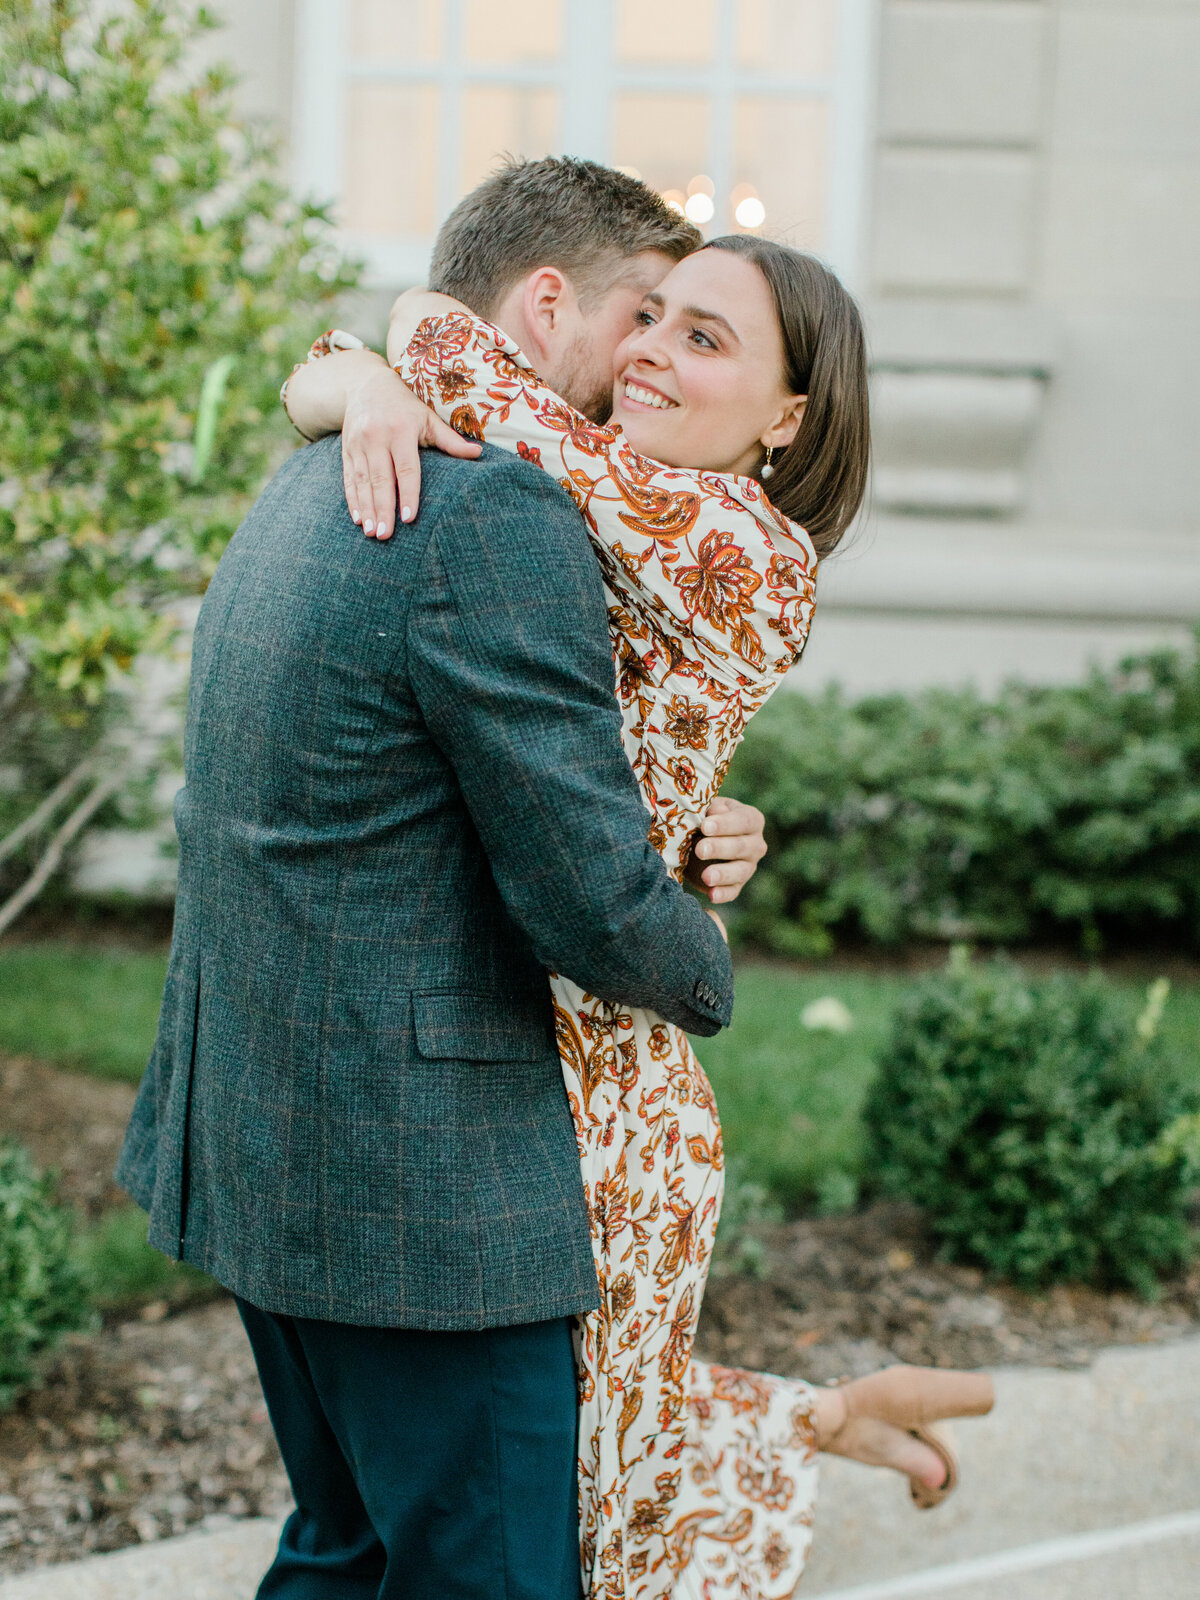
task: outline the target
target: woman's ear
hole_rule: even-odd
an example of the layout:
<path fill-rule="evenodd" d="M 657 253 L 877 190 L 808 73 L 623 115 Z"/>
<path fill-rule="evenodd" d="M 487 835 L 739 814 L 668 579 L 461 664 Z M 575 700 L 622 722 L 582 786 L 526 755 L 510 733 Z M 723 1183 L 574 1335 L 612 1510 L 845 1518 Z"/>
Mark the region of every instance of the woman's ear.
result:
<path fill-rule="evenodd" d="M 801 426 L 808 400 L 808 395 L 790 397 L 776 421 L 760 438 L 764 448 L 785 449 L 793 442 Z"/>

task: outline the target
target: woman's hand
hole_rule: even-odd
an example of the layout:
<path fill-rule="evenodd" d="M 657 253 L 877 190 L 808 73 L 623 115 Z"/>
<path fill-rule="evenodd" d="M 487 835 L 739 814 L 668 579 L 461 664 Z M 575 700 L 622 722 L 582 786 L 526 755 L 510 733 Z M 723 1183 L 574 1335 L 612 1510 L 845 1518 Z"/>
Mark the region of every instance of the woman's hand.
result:
<path fill-rule="evenodd" d="M 463 438 L 420 401 L 393 370 L 381 363 L 348 392 L 342 429 L 342 451 L 345 494 L 352 518 L 368 536 L 387 540 L 395 528 L 397 504 L 401 524 L 413 521 L 419 506 L 421 476 L 419 447 L 432 447 L 467 460 L 480 455 L 480 444 Z"/>
<path fill-rule="evenodd" d="M 745 883 L 749 881 L 767 850 L 764 834 L 765 818 L 758 809 L 743 802 L 718 796 L 711 803 L 684 872 L 688 882 L 705 893 L 713 904 L 727 903 L 736 899 Z"/>

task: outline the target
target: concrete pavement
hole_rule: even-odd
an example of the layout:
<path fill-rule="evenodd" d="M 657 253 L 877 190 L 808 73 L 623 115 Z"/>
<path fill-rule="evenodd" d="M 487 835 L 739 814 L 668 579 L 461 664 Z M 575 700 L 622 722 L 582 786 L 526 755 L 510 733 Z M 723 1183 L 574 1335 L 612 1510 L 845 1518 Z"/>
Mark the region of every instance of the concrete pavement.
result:
<path fill-rule="evenodd" d="M 939 1594 L 950 1600 L 1134 1600 L 1143 1593 L 1157 1600 L 1200 1600 L 1200 1338 L 1168 1345 L 1108 1351 L 1084 1372 L 1020 1369 L 997 1372 L 997 1407 L 990 1417 L 957 1426 L 963 1480 L 957 1494 L 936 1512 L 916 1513 L 907 1502 L 904 1487 L 886 1475 L 833 1458 L 824 1464 L 813 1554 L 801 1595 L 849 1597 L 876 1585 L 879 1600 Z M 945 1570 L 960 1562 L 975 1565 L 951 1588 Z M 1032 1558 L 1039 1549 L 1047 1564 L 1022 1568 L 1015 1557 Z M 918 1574 L 922 1581 L 904 1590 L 901 1582 Z M 1100 1536 L 1109 1536 L 1106 1549 L 1095 1548 Z M 1182 1515 L 1193 1522 L 1163 1522 Z"/>
<path fill-rule="evenodd" d="M 253 1518 L 213 1532 L 199 1532 L 78 1562 L 45 1568 L 0 1582 L 2 1600 L 249 1600 L 270 1560 L 278 1534 L 278 1522 Z"/>
<path fill-rule="evenodd" d="M 1027 1369 L 997 1372 L 998 1405 L 991 1417 L 958 1426 L 963 1485 L 943 1508 L 923 1515 L 912 1510 L 902 1481 L 834 1458 L 824 1464 L 814 1553 L 799 1596 L 825 1600 L 1142 1600 L 1200 1600 L 1200 1338 L 1168 1345 L 1109 1351 L 1085 1372 Z M 249 1522 L 0 1582 L 1 1600 L 250 1600 L 273 1546 L 276 1524 Z"/>

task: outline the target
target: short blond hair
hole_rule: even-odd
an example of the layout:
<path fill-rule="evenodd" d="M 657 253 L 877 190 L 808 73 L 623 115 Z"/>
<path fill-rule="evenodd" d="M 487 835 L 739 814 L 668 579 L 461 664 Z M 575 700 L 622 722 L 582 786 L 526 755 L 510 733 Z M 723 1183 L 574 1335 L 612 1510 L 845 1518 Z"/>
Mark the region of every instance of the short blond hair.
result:
<path fill-rule="evenodd" d="M 643 182 L 613 168 L 575 157 L 547 157 L 537 160 L 509 160 L 460 202 L 438 233 L 430 269 L 430 287 L 460 300 L 481 316 L 492 316 L 506 293 L 528 273 L 541 266 L 555 266 L 570 279 L 582 304 L 601 297 L 620 280 L 625 261 L 650 250 L 679 262 L 703 243 L 698 230 Z"/>

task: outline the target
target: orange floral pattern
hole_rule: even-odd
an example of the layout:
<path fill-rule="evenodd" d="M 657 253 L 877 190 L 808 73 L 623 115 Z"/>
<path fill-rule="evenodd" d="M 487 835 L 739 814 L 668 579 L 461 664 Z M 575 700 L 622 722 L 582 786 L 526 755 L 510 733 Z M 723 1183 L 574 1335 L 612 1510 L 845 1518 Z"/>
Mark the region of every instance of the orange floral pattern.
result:
<path fill-rule="evenodd" d="M 587 1600 L 784 1599 L 798 1583 L 811 1539 L 816 1466 L 813 1390 L 798 1381 L 710 1366 L 691 1354 L 720 1209 L 725 1157 L 712 1089 L 683 1032 L 647 1012 L 610 1005 L 552 976 L 558 1042 L 580 1153 L 602 1306 L 579 1321 L 581 1555 Z M 773 509 L 758 482 L 741 477 L 667 468 L 633 452 L 619 428 L 591 424 L 545 387 L 501 330 L 461 312 L 424 321 L 396 370 L 450 425 L 522 456 L 555 477 L 581 510 L 604 578 L 625 747 L 650 813 L 649 836 L 677 878 L 744 729 L 802 652 L 813 608 L 816 559 L 806 535 Z"/>

